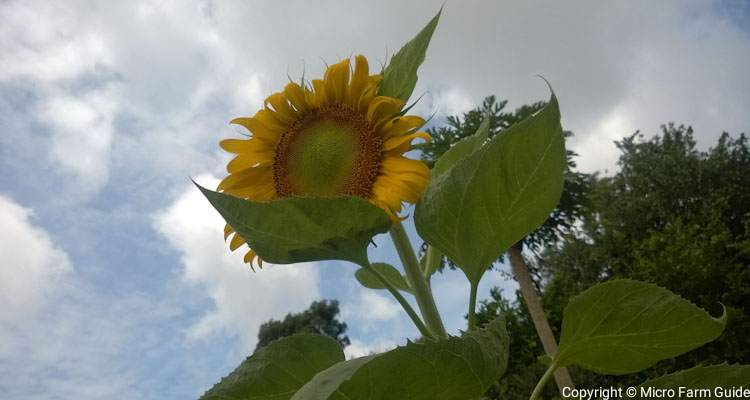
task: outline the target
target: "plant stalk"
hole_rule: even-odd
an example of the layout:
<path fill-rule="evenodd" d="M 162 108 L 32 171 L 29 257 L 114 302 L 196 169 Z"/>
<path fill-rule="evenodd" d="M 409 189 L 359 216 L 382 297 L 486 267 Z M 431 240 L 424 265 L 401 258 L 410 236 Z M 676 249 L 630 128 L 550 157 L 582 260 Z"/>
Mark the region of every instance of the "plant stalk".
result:
<path fill-rule="evenodd" d="M 545 351 L 551 357 L 553 358 L 558 349 L 557 342 L 547 319 L 529 272 L 529 269 L 522 255 L 522 242 L 518 242 L 509 249 L 510 262 L 513 273 L 519 284 L 523 298 Z M 555 381 L 561 393 L 564 387 L 574 388 L 573 381 L 566 367 L 558 368 L 554 373 Z"/>
<path fill-rule="evenodd" d="M 434 339 L 435 337 L 425 325 L 415 311 L 408 302 L 394 286 L 376 269 L 371 267 L 369 262 L 362 266 L 375 275 L 400 304 L 409 316 L 421 334 L 425 337 Z"/>
<path fill-rule="evenodd" d="M 471 331 L 476 328 L 476 303 L 477 295 L 478 283 L 471 283 L 469 303 L 468 316 L 468 330 Z"/>
<path fill-rule="evenodd" d="M 533 391 L 529 400 L 535 400 L 539 399 L 542 392 L 544 388 L 549 380 L 553 375 L 557 369 L 557 367 L 553 362 L 548 368 L 538 382 Z"/>
<path fill-rule="evenodd" d="M 434 300 L 430 286 L 421 269 L 415 253 L 403 226 L 400 222 L 392 223 L 390 234 L 403 265 L 408 280 L 414 290 L 414 294 L 421 313 L 428 328 L 435 338 L 446 338 L 447 334 Z"/>

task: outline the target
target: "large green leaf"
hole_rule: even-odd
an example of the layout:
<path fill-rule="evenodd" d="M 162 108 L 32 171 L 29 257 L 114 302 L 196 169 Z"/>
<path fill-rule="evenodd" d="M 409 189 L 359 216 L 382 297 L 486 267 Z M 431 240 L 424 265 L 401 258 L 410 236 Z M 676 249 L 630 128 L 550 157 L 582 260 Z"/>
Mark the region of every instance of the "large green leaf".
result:
<path fill-rule="evenodd" d="M 380 84 L 378 91 L 378 95 L 394 97 L 407 101 L 411 95 L 417 82 L 417 70 L 424 60 L 429 43 L 438 23 L 442 8 L 423 29 L 412 39 L 403 46 L 392 58 L 390 62 L 385 68 L 383 72 L 383 79 Z"/>
<path fill-rule="evenodd" d="M 307 334 L 300 334 L 280 339 L 261 349 L 241 363 L 236 369 L 203 395 L 202 400 L 287 400 L 316 374 L 344 360 L 344 355 L 339 343 L 335 340 L 326 336 Z"/>
<path fill-rule="evenodd" d="M 435 342 L 411 343 L 386 353 L 355 359 L 340 363 L 318 374 L 294 395 L 293 400 L 353 399 L 382 400 L 404 399 L 415 400 L 470 400 L 480 398 L 489 386 L 504 374 L 507 365 L 508 351 L 508 340 L 504 320 L 499 318 L 483 329 L 465 334 L 461 337 L 453 337 Z"/>
<path fill-rule="evenodd" d="M 269 202 L 255 202 L 208 190 L 197 185 L 209 201 L 235 231 L 241 235 L 258 255 L 266 261 L 279 264 L 332 259 L 351 261 L 361 265 L 367 262 L 366 249 L 373 236 L 387 231 L 391 223 L 386 213 L 366 200 L 354 197 L 320 198 L 287 198 Z"/>
<path fill-rule="evenodd" d="M 661 360 L 677 356 L 715 339 L 722 333 L 726 322 L 726 312 L 721 318 L 713 318 L 707 312 L 668 290 L 652 284 L 630 280 L 613 280 L 593 287 L 573 298 L 565 308 L 559 349 L 553 360 L 558 366 L 575 364 L 598 373 L 617 375 L 637 372 L 651 366 Z"/>
<path fill-rule="evenodd" d="M 372 263 L 371 267 L 362 267 L 354 274 L 359 283 L 368 288 L 373 289 L 386 289 L 385 285 L 369 268 L 374 269 L 382 275 L 391 285 L 400 290 L 408 292 L 413 292 L 406 279 L 396 268 L 389 264 L 385 263 Z"/>
<path fill-rule="evenodd" d="M 462 139 L 450 147 L 436 162 L 431 171 L 433 179 L 441 175 L 446 172 L 460 161 L 482 147 L 489 135 L 489 115 L 486 115 L 476 132 L 472 135 Z"/>
<path fill-rule="evenodd" d="M 718 387 L 728 389 L 742 387 L 750 391 L 750 365 L 735 365 L 723 364 L 710 366 L 700 366 L 646 381 L 638 387 L 635 398 L 639 399 L 654 398 L 668 398 L 664 395 L 654 395 L 660 389 L 675 389 L 675 398 L 689 398 L 716 399 L 741 398 L 741 396 L 732 395 L 730 391 L 728 396 L 722 391 L 719 397 L 715 391 Z M 710 396 L 688 396 L 688 390 L 700 390 L 710 389 Z"/>
<path fill-rule="evenodd" d="M 493 138 L 478 150 L 467 152 L 464 158 L 431 181 L 415 211 L 416 228 L 422 238 L 443 252 L 463 270 L 471 282 L 477 283 L 488 266 L 512 245 L 542 224 L 554 209 L 561 195 L 565 165 L 565 151 L 557 100 L 553 93 L 549 103 L 536 114 L 513 126 Z"/>

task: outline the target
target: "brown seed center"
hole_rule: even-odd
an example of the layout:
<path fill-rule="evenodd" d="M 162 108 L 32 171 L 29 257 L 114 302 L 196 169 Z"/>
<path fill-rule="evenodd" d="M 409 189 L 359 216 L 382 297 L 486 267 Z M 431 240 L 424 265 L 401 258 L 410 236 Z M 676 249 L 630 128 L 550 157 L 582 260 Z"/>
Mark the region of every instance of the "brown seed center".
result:
<path fill-rule="evenodd" d="M 279 197 L 302 196 L 354 196 L 369 198 L 372 192 L 372 187 L 379 174 L 382 157 L 382 141 L 364 116 L 343 105 L 331 105 L 309 112 L 290 125 L 289 129 L 283 134 L 277 146 L 274 161 L 274 183 Z"/>

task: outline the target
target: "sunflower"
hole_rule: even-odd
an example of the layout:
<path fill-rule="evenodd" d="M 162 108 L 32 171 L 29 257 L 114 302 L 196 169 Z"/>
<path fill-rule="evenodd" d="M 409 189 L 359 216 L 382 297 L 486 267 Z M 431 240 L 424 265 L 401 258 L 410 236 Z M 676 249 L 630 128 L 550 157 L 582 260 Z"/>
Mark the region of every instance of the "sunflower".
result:
<path fill-rule="evenodd" d="M 236 118 L 230 122 L 248 128 L 251 134 L 248 139 L 227 139 L 220 142 L 222 149 L 237 155 L 227 164 L 228 175 L 219 184 L 217 190 L 238 197 L 255 201 L 267 201 L 294 196 L 328 197 L 335 196 L 356 196 L 364 198 L 381 208 L 394 220 L 399 220 L 403 202 L 416 203 L 430 180 L 430 171 L 422 162 L 404 157 L 415 138 L 431 139 L 428 134 L 418 130 L 425 122 L 421 117 L 401 115 L 405 102 L 396 98 L 375 95 L 381 75 L 370 75 L 368 63 L 364 56 L 358 55 L 352 72 L 348 58 L 327 68 L 323 79 L 313 79 L 310 85 L 290 83 L 280 92 L 271 95 L 264 101 L 264 107 L 252 117 Z M 227 225 L 225 229 L 225 240 L 231 236 L 230 249 L 234 251 L 246 242 Z M 252 265 L 254 258 L 262 268 L 261 258 L 251 249 L 243 258 Z"/>

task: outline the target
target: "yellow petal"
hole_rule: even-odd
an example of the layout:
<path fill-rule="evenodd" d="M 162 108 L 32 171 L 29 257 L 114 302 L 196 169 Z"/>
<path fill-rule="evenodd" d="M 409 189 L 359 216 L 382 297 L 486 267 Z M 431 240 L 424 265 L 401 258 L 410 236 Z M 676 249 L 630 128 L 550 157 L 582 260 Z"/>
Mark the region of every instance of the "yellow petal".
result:
<path fill-rule="evenodd" d="M 385 120 L 392 117 L 400 111 L 404 104 L 402 100 L 384 96 L 377 96 L 371 102 L 367 112 L 367 119 L 376 129 L 379 124 Z"/>
<path fill-rule="evenodd" d="M 281 127 L 264 123 L 259 119 L 255 117 L 234 118 L 230 123 L 243 126 L 251 132 L 254 138 L 260 139 L 272 143 L 276 143 L 285 130 L 283 127 Z"/>
<path fill-rule="evenodd" d="M 401 212 L 401 200 L 398 195 L 393 192 L 388 186 L 380 184 L 382 185 L 373 185 L 373 198 L 370 200 L 382 208 L 388 213 L 392 220 L 396 220 L 400 219 L 397 214 Z"/>
<path fill-rule="evenodd" d="M 245 254 L 244 258 L 244 262 L 252 265 L 252 261 L 256 258 L 257 253 L 255 251 L 251 250 L 250 250 Z"/>
<path fill-rule="evenodd" d="M 285 86 L 284 92 L 287 98 L 292 105 L 297 111 L 302 113 L 306 112 L 309 108 L 305 94 L 304 89 L 299 85 L 295 83 L 290 83 Z"/>
<path fill-rule="evenodd" d="M 227 165 L 226 169 L 230 174 L 238 172 L 244 169 L 264 164 L 272 163 L 274 159 L 274 151 L 266 151 L 247 155 L 240 155 L 231 160 Z"/>
<path fill-rule="evenodd" d="M 247 149 L 253 146 L 254 143 L 251 143 L 251 140 L 241 139 L 225 139 L 221 141 L 220 140 L 219 144 L 221 148 L 228 152 L 238 154 L 242 152 L 247 152 Z"/>
<path fill-rule="evenodd" d="M 235 250 L 245 243 L 245 241 L 239 234 L 235 233 L 231 241 L 230 242 L 230 250 L 234 251 Z"/>
<path fill-rule="evenodd" d="M 229 224 L 225 224 L 224 231 L 224 238 L 226 241 L 228 237 L 233 231 L 233 230 Z"/>
<path fill-rule="evenodd" d="M 422 194 L 421 188 L 402 180 L 396 178 L 392 178 L 388 176 L 380 176 L 378 179 L 382 184 L 387 185 L 390 189 L 392 194 L 397 197 L 401 201 L 405 201 L 411 203 L 415 203 L 418 201 Z"/>
<path fill-rule="evenodd" d="M 325 86 L 325 81 L 316 79 L 312 81 L 314 96 L 313 94 L 314 104 L 319 107 L 320 107 L 328 103 L 328 99 Z"/>
<path fill-rule="evenodd" d="M 409 187 L 412 194 L 418 193 L 416 199 L 407 201 L 414 202 L 417 200 L 428 184 L 430 180 L 430 170 L 422 162 L 415 160 L 411 160 L 400 156 L 396 157 L 391 157 L 384 158 L 381 168 L 381 175 L 375 183 L 376 184 L 384 177 L 385 181 L 392 180 L 396 180 L 399 182 L 397 186 L 406 185 Z"/>
<path fill-rule="evenodd" d="M 289 124 L 280 119 L 277 113 L 267 108 L 263 108 L 254 114 L 254 118 L 270 129 L 276 132 L 281 133 L 285 132 L 288 128 Z"/>
<path fill-rule="evenodd" d="M 411 133 L 420 127 L 424 125 L 425 121 L 420 117 L 407 115 L 395 118 L 384 124 L 379 131 L 382 138 L 386 140 L 395 136 L 402 136 Z"/>
<path fill-rule="evenodd" d="M 349 66 L 349 59 L 346 59 L 338 63 L 331 65 L 327 70 L 324 76 L 324 79 L 326 83 L 326 92 L 328 97 L 328 101 L 332 103 L 342 103 L 345 101 L 346 93 L 349 82 L 350 67 Z"/>
<path fill-rule="evenodd" d="M 269 180 L 269 182 L 257 183 L 250 186 L 236 188 L 225 190 L 224 193 L 232 195 L 236 197 L 244 198 L 250 200 L 262 202 L 273 200 L 277 197 L 273 182 Z"/>
<path fill-rule="evenodd" d="M 251 187 L 255 185 L 259 182 L 267 181 L 270 176 L 272 180 L 272 171 L 269 165 L 261 165 L 256 167 L 247 168 L 238 172 L 230 174 L 219 183 L 217 190 L 222 191 L 238 188 L 247 187 Z"/>
<path fill-rule="evenodd" d="M 412 141 L 417 138 L 421 138 L 427 141 L 432 140 L 429 134 L 423 131 L 419 131 L 414 133 L 406 135 L 393 137 L 385 141 L 383 145 L 383 151 L 391 151 L 395 153 L 403 153 L 409 150 Z"/>
<path fill-rule="evenodd" d="M 355 69 L 351 80 L 347 102 L 352 108 L 357 108 L 368 79 L 369 73 L 369 66 L 366 58 L 362 55 L 357 55 L 355 58 Z"/>
<path fill-rule="evenodd" d="M 266 99 L 265 103 L 266 107 L 269 103 L 275 112 L 275 116 L 280 120 L 286 124 L 290 124 L 297 120 L 298 118 L 297 114 L 294 109 L 291 108 L 286 97 L 283 93 L 274 93 Z"/>
<path fill-rule="evenodd" d="M 378 82 L 383 78 L 378 75 L 373 75 L 368 78 L 364 88 L 357 107 L 357 111 L 364 115 L 367 112 L 372 101 L 376 96 Z"/>

